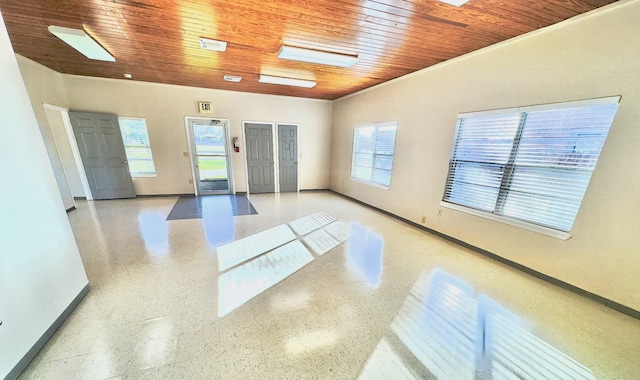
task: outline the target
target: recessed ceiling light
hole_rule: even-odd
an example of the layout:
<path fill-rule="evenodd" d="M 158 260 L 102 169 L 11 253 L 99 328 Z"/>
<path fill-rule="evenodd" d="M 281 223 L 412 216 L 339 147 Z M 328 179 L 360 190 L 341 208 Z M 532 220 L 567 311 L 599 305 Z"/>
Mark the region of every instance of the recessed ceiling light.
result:
<path fill-rule="evenodd" d="M 200 47 L 204 49 L 215 51 L 223 52 L 225 51 L 227 46 L 227 42 L 216 40 L 204 38 L 200 38 Z"/>
<path fill-rule="evenodd" d="M 132 78 L 132 74 L 128 73 L 125 73 L 124 76 L 125 78 L 130 79 Z"/>
<path fill-rule="evenodd" d="M 458 7 L 459 7 L 468 2 L 470 0 L 438 0 L 441 2 Z"/>
<path fill-rule="evenodd" d="M 311 88 L 315 87 L 317 83 L 314 81 L 294 78 L 273 76 L 269 75 L 265 75 L 261 74 L 259 78 L 259 83 L 265 83 L 281 85 L 294 86 L 298 87 Z"/>
<path fill-rule="evenodd" d="M 226 75 L 225 74 L 223 78 L 225 81 L 232 82 L 240 82 L 242 79 L 242 77 L 240 76 Z"/>
<path fill-rule="evenodd" d="M 335 66 L 342 67 L 352 67 L 358 60 L 358 56 L 333 52 L 283 45 L 278 52 L 278 58 L 313 63 Z"/>
<path fill-rule="evenodd" d="M 97 60 L 115 62 L 115 58 L 101 46 L 90 36 L 83 30 L 56 26 L 55 26 L 49 26 L 48 30 L 57 37 L 90 59 Z"/>

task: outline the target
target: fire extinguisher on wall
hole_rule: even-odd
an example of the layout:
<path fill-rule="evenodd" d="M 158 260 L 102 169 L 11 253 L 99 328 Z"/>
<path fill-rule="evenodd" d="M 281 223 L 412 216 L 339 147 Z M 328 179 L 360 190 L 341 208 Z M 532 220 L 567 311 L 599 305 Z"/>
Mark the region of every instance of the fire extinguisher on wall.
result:
<path fill-rule="evenodd" d="M 234 137 L 233 139 L 233 143 L 234 151 L 236 152 L 240 152 L 240 143 L 238 137 Z"/>

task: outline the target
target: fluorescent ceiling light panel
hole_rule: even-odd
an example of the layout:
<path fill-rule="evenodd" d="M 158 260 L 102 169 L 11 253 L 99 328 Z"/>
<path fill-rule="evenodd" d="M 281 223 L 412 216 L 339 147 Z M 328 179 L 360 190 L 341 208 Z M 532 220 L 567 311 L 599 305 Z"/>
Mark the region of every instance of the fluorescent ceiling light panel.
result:
<path fill-rule="evenodd" d="M 115 62 L 115 58 L 101 46 L 90 36 L 83 30 L 56 26 L 55 26 L 49 26 L 48 30 L 57 37 L 72 47 L 85 56 L 90 59 L 97 60 Z"/>
<path fill-rule="evenodd" d="M 227 42 L 216 40 L 204 38 L 200 38 L 200 47 L 204 49 L 215 51 L 223 52 L 225 51 L 227 46 Z"/>
<path fill-rule="evenodd" d="M 350 67 L 357 63 L 358 59 L 357 55 L 351 55 L 325 51 L 283 45 L 278 52 L 278 58 L 326 65 L 342 67 Z"/>
<path fill-rule="evenodd" d="M 316 86 L 316 82 L 311 80 L 306 80 L 286 77 L 282 77 L 267 75 L 263 75 L 261 74 L 259 78 L 259 83 L 265 83 L 282 85 L 293 86 L 299 87 L 312 88 Z"/>
<path fill-rule="evenodd" d="M 231 82 L 239 82 L 243 79 L 242 78 L 241 76 L 228 75 L 224 75 L 223 79 L 226 81 Z"/>
<path fill-rule="evenodd" d="M 458 7 L 459 7 L 468 2 L 470 0 L 438 0 L 441 2 Z"/>

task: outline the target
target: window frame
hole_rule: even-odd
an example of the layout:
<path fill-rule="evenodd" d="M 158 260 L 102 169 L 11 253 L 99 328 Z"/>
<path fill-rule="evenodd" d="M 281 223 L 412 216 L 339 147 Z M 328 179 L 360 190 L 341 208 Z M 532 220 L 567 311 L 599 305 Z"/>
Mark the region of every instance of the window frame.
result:
<path fill-rule="evenodd" d="M 352 181 L 357 182 L 385 190 L 389 190 L 391 186 L 391 178 L 393 171 L 393 162 L 395 158 L 395 154 L 397 139 L 398 125 L 397 121 L 387 121 L 389 122 L 374 123 L 356 126 L 353 131 L 351 172 L 350 176 Z M 354 177 L 354 169 L 357 165 L 355 164 L 356 160 L 356 154 L 362 151 L 356 151 L 356 137 L 359 129 L 374 128 L 374 146 L 373 151 L 371 154 L 372 158 L 371 173 L 370 180 Z M 377 136 L 379 128 L 386 128 L 389 127 L 394 127 L 395 131 L 393 147 L 393 154 L 388 154 L 378 153 L 378 143 Z M 391 156 L 391 162 L 390 169 L 376 168 L 380 170 L 384 170 L 389 172 L 389 184 L 387 185 L 373 180 L 373 172 L 375 168 L 375 159 L 377 155 Z"/>
<path fill-rule="evenodd" d="M 125 151 L 128 163 L 129 171 L 132 178 L 149 178 L 157 176 L 157 169 L 155 163 L 151 146 L 150 137 L 147 125 L 145 118 L 133 117 L 118 117 L 118 121 Z M 144 128 L 148 143 L 148 145 L 127 145 L 125 141 L 125 131 L 123 130 L 121 122 L 129 120 L 134 121 L 142 121 L 144 124 Z M 153 167 L 154 172 L 135 172 L 131 171 L 131 165 L 129 164 L 133 161 L 150 161 Z M 129 147 L 141 148 L 142 147 L 147 149 L 149 154 L 149 159 L 130 158 L 129 153 L 127 149 Z"/>
<path fill-rule="evenodd" d="M 456 152 L 460 123 L 462 119 L 472 117 L 494 115 L 504 115 L 516 113 L 520 113 L 520 123 L 513 142 L 512 154 L 503 171 L 503 178 L 509 178 L 511 174 L 506 172 L 508 167 L 512 170 L 519 165 L 514 162 L 517 158 L 517 151 L 521 145 L 520 135 L 526 126 L 526 118 L 529 112 L 545 111 L 602 105 L 619 104 L 621 96 L 610 97 L 557 103 L 486 111 L 463 113 L 458 115 L 454 137 L 449 162 L 449 168 L 445 181 L 445 186 L 440 204 L 443 207 L 507 224 L 563 240 L 567 240 L 572 236 L 570 232 L 546 226 L 533 222 L 494 213 L 501 207 L 499 201 L 509 194 L 512 189 L 510 183 L 505 190 L 501 187 L 496 198 L 496 204 L 492 212 L 483 211 L 478 209 L 446 201 L 448 184 L 452 174 L 451 168 Z M 589 180 L 597 164 L 597 160 L 590 173 Z M 605 142 L 613 121 L 604 137 Z M 577 218 L 579 207 L 574 217 L 574 223 Z M 587 185 L 581 199 L 586 195 Z M 602 146 L 597 157 L 602 153 Z"/>

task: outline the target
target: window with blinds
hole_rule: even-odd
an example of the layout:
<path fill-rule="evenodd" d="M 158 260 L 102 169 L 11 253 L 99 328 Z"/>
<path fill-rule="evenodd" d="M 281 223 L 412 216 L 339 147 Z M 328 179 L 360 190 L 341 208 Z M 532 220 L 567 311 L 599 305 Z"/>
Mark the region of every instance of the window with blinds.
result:
<path fill-rule="evenodd" d="M 570 232 L 600 153 L 618 107 L 619 97 L 583 101 L 459 115 L 446 184 L 443 202 L 461 206 L 497 217 L 519 221 L 564 232 Z"/>
<path fill-rule="evenodd" d="M 354 128 L 354 138 L 351 177 L 355 180 L 367 183 L 376 184 L 387 188 L 390 187 L 397 128 L 396 122 L 359 127 Z"/>
<path fill-rule="evenodd" d="M 119 124 L 130 171 L 132 177 L 155 176 L 156 172 L 150 145 L 145 119 L 137 118 L 118 118 Z"/>

